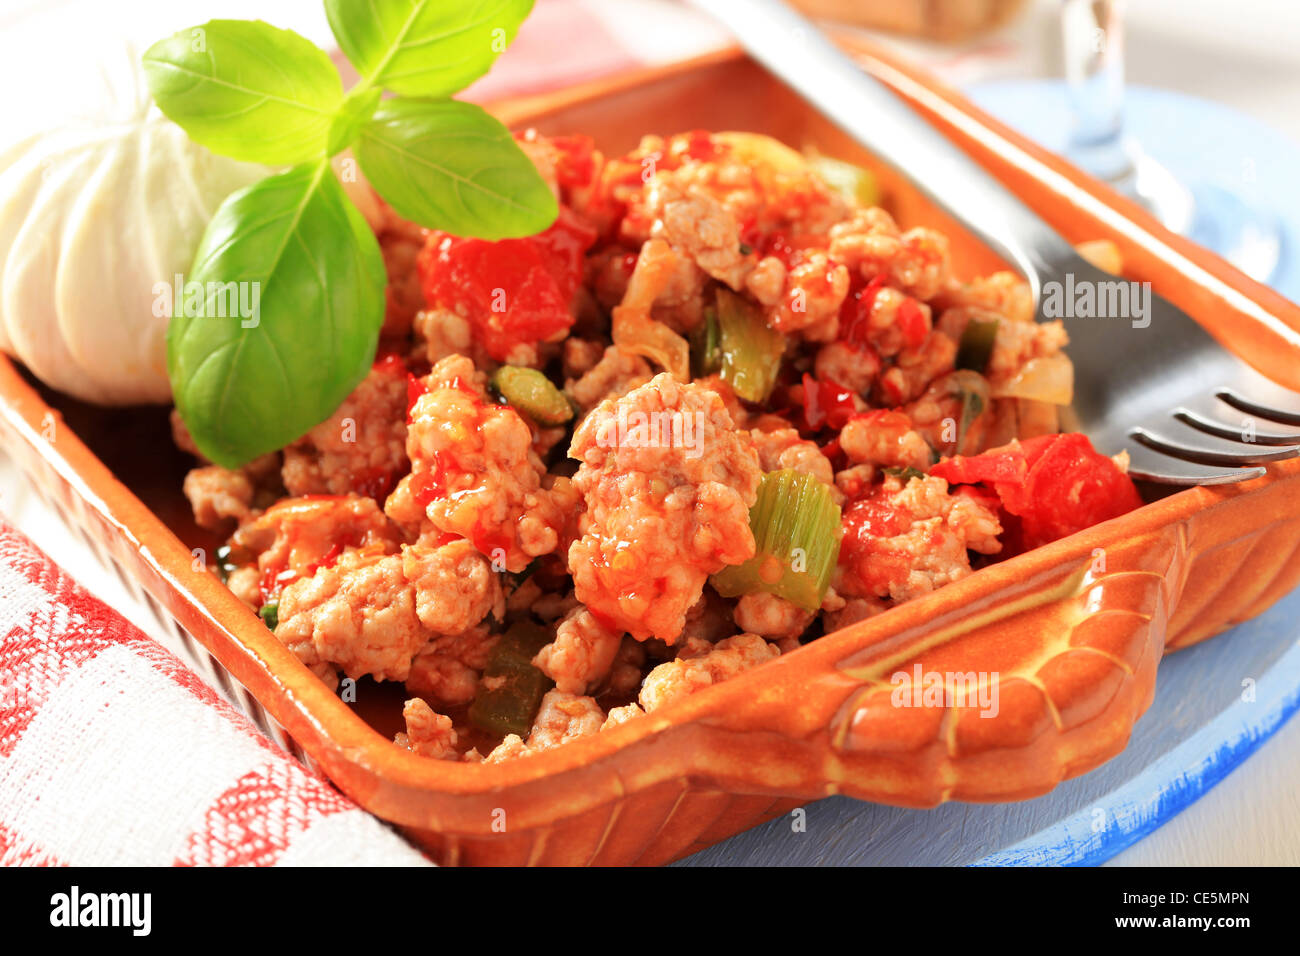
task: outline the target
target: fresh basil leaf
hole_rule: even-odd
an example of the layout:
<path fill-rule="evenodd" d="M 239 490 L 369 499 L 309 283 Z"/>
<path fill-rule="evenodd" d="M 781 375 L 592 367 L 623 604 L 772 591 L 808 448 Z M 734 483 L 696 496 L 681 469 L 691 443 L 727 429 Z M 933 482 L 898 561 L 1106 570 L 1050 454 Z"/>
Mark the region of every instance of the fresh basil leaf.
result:
<path fill-rule="evenodd" d="M 533 0 L 462 0 L 453 4 L 442 0 L 325 0 L 327 18 L 340 47 L 367 84 L 385 88 L 402 95 L 432 97 L 454 94 L 487 72 L 498 55 L 506 48 L 533 7 Z"/>
<path fill-rule="evenodd" d="M 355 139 L 363 125 L 371 119 L 383 93 L 377 89 L 366 91 L 356 91 L 347 97 L 336 115 L 329 135 L 328 154 L 333 155 L 349 147 Z"/>
<path fill-rule="evenodd" d="M 370 183 L 400 215 L 419 224 L 463 236 L 495 240 L 533 235 L 547 228 L 558 215 L 557 201 L 538 171 L 500 122 L 477 106 L 453 100 L 420 101 L 397 98 L 383 102 L 369 123 L 363 126 L 354 150 Z"/>
<path fill-rule="evenodd" d="M 234 193 L 221 205 L 203 236 L 187 286 L 168 329 L 168 364 L 176 405 L 199 450 L 215 463 L 232 468 L 286 445 L 329 416 L 367 373 L 374 355 L 384 311 L 385 270 L 377 242 L 326 163 L 297 166 Z"/>
<path fill-rule="evenodd" d="M 259 21 L 213 20 L 199 27 L 181 31 L 151 46 L 142 59 L 150 91 L 164 114 L 186 130 L 192 140 L 228 157 L 273 165 L 285 165 L 325 156 L 334 115 L 343 102 L 342 81 L 326 53 L 298 34 Z"/>

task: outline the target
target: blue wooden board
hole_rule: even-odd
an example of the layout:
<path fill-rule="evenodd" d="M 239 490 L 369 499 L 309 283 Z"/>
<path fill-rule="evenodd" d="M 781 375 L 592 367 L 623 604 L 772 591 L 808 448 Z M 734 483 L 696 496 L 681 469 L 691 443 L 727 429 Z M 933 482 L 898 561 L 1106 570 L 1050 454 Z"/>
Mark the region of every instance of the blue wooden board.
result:
<path fill-rule="evenodd" d="M 1160 664 L 1155 702 L 1139 722 L 1127 750 L 1096 771 L 1066 783 L 1042 798 L 1008 805 L 949 804 L 929 811 L 904 810 L 838 797 L 808 805 L 803 830 L 795 830 L 792 819 L 778 819 L 694 855 L 677 865 L 1089 865 L 1103 862 L 1171 819 L 1227 775 L 1300 708 L 1300 594 L 1297 590 L 1257 618 L 1196 647 L 1173 654 Z M 1252 171 L 1247 186 L 1266 200 L 1286 229 L 1280 265 L 1270 284 L 1293 300 L 1300 300 L 1300 250 L 1293 238 L 1300 226 L 1300 192 L 1293 172 L 1300 167 L 1300 148 L 1275 131 L 1224 107 L 1160 90 L 1130 88 L 1127 106 L 1128 122 L 1149 153 L 1182 179 L 1241 191 L 1243 168 Z M 1062 88 L 1053 82 L 993 83 L 971 91 L 975 102 L 1054 149 L 1063 144 L 1067 129 Z"/>

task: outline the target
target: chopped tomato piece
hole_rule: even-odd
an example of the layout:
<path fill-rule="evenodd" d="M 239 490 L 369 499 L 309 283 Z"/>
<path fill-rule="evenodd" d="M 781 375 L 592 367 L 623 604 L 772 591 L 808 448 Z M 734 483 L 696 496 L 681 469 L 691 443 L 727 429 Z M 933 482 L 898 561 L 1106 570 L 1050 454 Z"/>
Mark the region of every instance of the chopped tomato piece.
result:
<path fill-rule="evenodd" d="M 1004 512 L 1017 520 L 1006 520 L 1008 550 L 1019 551 L 1037 547 L 1140 507 L 1142 501 L 1132 481 L 1110 458 L 1095 451 L 1086 435 L 1078 433 L 1044 435 L 970 457 L 958 456 L 936 465 L 930 472 L 955 484 L 988 484 L 996 494 Z"/>
<path fill-rule="evenodd" d="M 589 225 L 566 207 L 562 207 L 555 223 L 545 231 L 529 239 L 540 249 L 543 264 L 554 281 L 567 310 L 569 304 L 582 280 L 585 254 L 596 241 L 597 235 L 595 228 Z"/>
<path fill-rule="evenodd" d="M 432 230 L 417 262 L 423 292 L 429 305 L 452 310 L 469 320 L 474 336 L 495 360 L 504 362 L 517 345 L 544 341 L 570 328 L 574 320 L 568 308 L 582 276 L 584 254 L 596 240 L 596 230 L 564 207 L 555 223 L 544 232 L 531 237 L 493 242 L 458 237 Z"/>
<path fill-rule="evenodd" d="M 1039 437 L 1022 443 L 1029 467 L 1023 484 L 1001 483 L 994 486 L 1006 510 L 1021 517 L 1025 548 L 1030 548 L 1055 540 L 1140 507 L 1142 501 L 1131 479 L 1108 457 L 1096 452 L 1085 435 L 1072 433 Z"/>
<path fill-rule="evenodd" d="M 679 158 L 687 158 L 700 161 L 713 159 L 718 157 L 722 151 L 718 144 L 714 142 L 713 135 L 707 130 L 697 129 L 673 138 L 670 151 L 673 156 Z"/>
<path fill-rule="evenodd" d="M 373 365 L 374 370 L 388 374 L 403 375 L 407 374 L 407 368 L 403 357 L 395 351 L 381 351 Z"/>
<path fill-rule="evenodd" d="M 556 165 L 556 179 L 562 188 L 573 188 L 589 186 L 595 180 L 596 162 L 594 141 L 590 136 L 579 134 L 578 135 L 550 137 L 550 143 L 560 153 Z"/>
<path fill-rule="evenodd" d="M 886 276 L 881 273 L 859 288 L 851 290 L 841 307 L 840 318 L 840 340 L 861 346 L 870 346 L 870 316 L 877 294 L 885 286 Z"/>
<path fill-rule="evenodd" d="M 915 557 L 890 546 L 888 540 L 906 532 L 913 522 L 911 513 L 891 503 L 891 494 L 880 484 L 851 501 L 844 509 L 842 521 L 843 534 L 838 561 L 844 573 L 868 593 L 887 594 L 892 581 L 904 578 Z"/>
<path fill-rule="evenodd" d="M 422 379 L 409 372 L 407 375 L 407 423 L 411 423 L 411 412 L 419 398 L 428 391 L 427 386 Z"/>
<path fill-rule="evenodd" d="M 906 346 L 913 350 L 921 348 L 924 344 L 930 332 L 930 324 L 926 316 L 915 299 L 907 297 L 898 310 L 898 322 Z"/>
<path fill-rule="evenodd" d="M 973 456 L 956 455 L 941 461 L 930 469 L 930 474 L 945 479 L 950 485 L 975 484 L 982 482 L 1009 482 L 1014 483 L 1023 481 L 1028 469 L 1028 463 L 1023 446 L 1016 440 L 1008 445 Z"/>
<path fill-rule="evenodd" d="M 763 255 L 778 258 L 788 269 L 798 264 L 804 257 L 805 250 L 824 248 L 828 240 L 827 236 L 807 234 L 792 235 L 781 232 L 774 232 L 765 240 L 756 240 L 749 243 L 762 251 Z M 748 236 L 747 230 L 752 227 L 742 222 L 742 237 Z M 752 229 L 755 235 L 761 235 L 755 225 Z"/>
<path fill-rule="evenodd" d="M 806 372 L 802 378 L 804 400 L 803 405 L 803 423 L 807 431 L 817 431 L 825 427 L 841 429 L 856 412 L 855 392 L 829 379 L 820 381 Z"/>

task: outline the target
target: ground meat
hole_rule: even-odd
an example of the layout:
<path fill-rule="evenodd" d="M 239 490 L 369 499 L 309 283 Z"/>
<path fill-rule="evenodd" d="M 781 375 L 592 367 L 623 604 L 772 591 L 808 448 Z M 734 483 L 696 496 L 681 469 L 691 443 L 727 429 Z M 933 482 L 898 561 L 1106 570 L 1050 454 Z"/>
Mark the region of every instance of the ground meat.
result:
<path fill-rule="evenodd" d="M 400 542 L 400 534 L 371 498 L 351 495 L 283 499 L 270 508 L 244 522 L 231 538 L 233 543 L 255 554 L 264 597 L 270 597 L 286 585 L 330 563 L 347 547 L 385 553 L 396 551 Z"/>
<path fill-rule="evenodd" d="M 331 416 L 285 449 L 282 477 L 285 487 L 291 495 L 363 493 L 382 501 L 408 467 L 405 445 L 406 427 L 407 386 L 405 367 L 398 361 L 384 361 L 377 364 Z"/>
<path fill-rule="evenodd" d="M 713 650 L 714 643 L 700 636 L 683 634 L 671 650 L 676 652 L 671 656 L 675 659 L 682 660 L 703 656 Z"/>
<path fill-rule="evenodd" d="M 651 368 L 644 358 L 612 345 L 605 349 L 601 358 L 578 378 L 566 380 L 565 392 L 578 406 L 580 411 L 585 413 L 607 398 L 616 398 L 649 381 L 652 376 Z"/>
<path fill-rule="evenodd" d="M 420 755 L 436 759 L 457 760 L 460 756 L 457 750 L 458 736 L 451 719 L 437 713 L 424 701 L 417 697 L 406 701 L 403 710 L 406 732 L 397 734 L 394 739 L 395 744 Z"/>
<path fill-rule="evenodd" d="M 885 370 L 878 383 L 876 391 L 881 402 L 890 405 L 902 405 L 919 397 L 933 380 L 953 371 L 958 348 L 957 340 L 937 331 L 928 336 L 920 347 L 915 349 L 908 348 L 898 353 L 893 366 Z"/>
<path fill-rule="evenodd" d="M 940 455 L 975 454 L 989 446 L 988 435 L 994 423 L 995 401 L 991 398 L 989 384 L 981 375 L 969 370 L 961 370 L 937 379 L 914 401 L 903 407 L 902 411 L 911 419 L 913 426 Z M 1016 436 L 1013 432 L 1006 441 Z"/>
<path fill-rule="evenodd" d="M 558 690 L 572 694 L 582 694 L 595 687 L 609 674 L 623 638 L 622 632 L 605 626 L 583 606 L 574 608 L 558 626 L 554 640 L 541 649 L 532 663 L 554 681 Z"/>
<path fill-rule="evenodd" d="M 549 749 L 579 737 L 598 732 L 605 718 L 604 713 L 592 698 L 563 692 L 556 689 L 548 692 L 543 698 L 526 743 L 531 750 Z"/>
<path fill-rule="evenodd" d="M 508 734 L 501 743 L 484 758 L 484 763 L 496 763 L 509 760 L 528 754 L 528 747 L 520 736 L 513 734 Z"/>
<path fill-rule="evenodd" d="M 948 242 L 945 236 L 930 229 L 918 228 L 902 233 L 890 215 L 878 207 L 857 208 L 850 218 L 830 227 L 829 257 L 868 279 L 884 274 L 893 286 L 918 299 L 929 300 L 948 283 L 950 266 Z"/>
<path fill-rule="evenodd" d="M 773 307 L 780 303 L 786 290 L 787 268 L 784 262 L 777 256 L 762 257 L 746 279 L 746 289 L 761 305 Z"/>
<path fill-rule="evenodd" d="M 609 712 L 600 729 L 604 731 L 628 722 L 638 717 L 644 716 L 644 712 L 637 703 L 632 703 L 624 706 L 612 708 Z"/>
<path fill-rule="evenodd" d="M 874 616 L 888 610 L 890 606 L 887 602 L 873 598 L 855 597 L 848 600 L 838 609 L 825 611 L 823 618 L 826 633 L 830 633 Z"/>
<path fill-rule="evenodd" d="M 499 639 L 484 626 L 475 626 L 461 633 L 434 637 L 417 652 L 412 661 L 405 685 L 409 693 L 433 699 L 449 707 L 467 704 L 476 696 L 481 673 L 486 664 L 488 655 Z"/>
<path fill-rule="evenodd" d="M 797 638 L 807 630 L 815 617 L 815 612 L 807 611 L 778 596 L 762 592 L 743 595 L 735 607 L 735 622 L 742 630 L 770 639 Z"/>
<path fill-rule="evenodd" d="M 676 700 L 684 698 L 779 656 L 780 651 L 756 634 L 741 634 L 722 641 L 706 654 L 688 659 L 678 659 L 656 666 L 645 679 L 639 697 L 642 708 L 648 713 Z"/>
<path fill-rule="evenodd" d="M 994 390 L 1013 379 L 1031 359 L 1055 356 L 1068 344 L 1068 335 L 1062 322 L 1058 320 L 1038 323 L 1026 323 L 1006 322 L 999 323 L 993 348 L 985 374 Z"/>
<path fill-rule="evenodd" d="M 1008 319 L 1014 322 L 1032 322 L 1034 317 L 1034 304 L 1032 292 L 1028 284 L 1021 276 L 1009 271 L 1001 271 L 985 277 L 978 277 L 967 283 L 950 282 L 935 298 L 933 304 L 940 312 L 955 308 L 968 308 Z"/>
<path fill-rule="evenodd" d="M 932 312 L 928 305 L 891 287 L 883 286 L 870 295 L 870 304 L 865 325 L 854 330 L 855 337 L 860 337 L 879 357 L 892 358 L 907 349 L 917 350 L 932 329 Z"/>
<path fill-rule="evenodd" d="M 438 363 L 421 382 L 425 390 L 411 408 L 407 444 L 413 471 L 401 493 L 424 505 L 427 518 L 440 530 L 467 538 L 500 569 L 521 572 L 534 557 L 555 551 L 576 499 L 566 479 L 557 479 L 549 489 L 541 485 L 545 468 L 531 447 L 533 433 L 513 408 L 487 402 L 480 376 L 466 357 L 454 355 Z"/>
<path fill-rule="evenodd" d="M 832 382 L 862 395 L 868 394 L 881 369 L 880 357 L 873 349 L 845 341 L 830 342 L 818 349 L 814 361 L 814 375 L 821 382 Z"/>
<path fill-rule="evenodd" d="M 254 491 L 254 485 L 243 471 L 226 469 L 214 464 L 193 469 L 187 473 L 183 483 L 183 491 L 191 506 L 195 521 L 201 527 L 217 530 L 232 520 L 243 520 L 251 514 Z"/>
<path fill-rule="evenodd" d="M 848 293 L 850 284 L 849 272 L 845 266 L 832 260 L 824 252 L 805 252 L 797 263 L 790 268 L 786 276 L 784 290 L 777 303 L 767 310 L 767 321 L 770 326 L 786 334 L 798 333 L 805 339 L 816 342 L 825 342 L 834 339 L 838 333 L 840 309 Z"/>
<path fill-rule="evenodd" d="M 437 547 L 429 547 L 420 543 L 402 547 L 402 573 L 413 589 L 417 615 L 424 626 L 434 632 L 446 635 L 464 632 L 491 614 L 499 618 L 503 615 L 504 598 L 499 575 L 493 571 L 487 558 L 465 539 L 458 539 Z"/>
<path fill-rule="evenodd" d="M 591 288 L 596 301 L 606 310 L 611 309 L 622 301 L 625 296 L 637 257 L 637 251 L 618 245 L 613 245 L 592 253 L 587 259 L 586 268 L 587 281 Z"/>
<path fill-rule="evenodd" d="M 752 429 L 749 434 L 759 457 L 760 466 L 764 472 L 790 469 L 805 473 L 834 488 L 833 466 L 815 442 L 802 438 L 796 429 L 786 427 L 769 430 Z"/>
<path fill-rule="evenodd" d="M 257 610 L 261 603 L 260 590 L 260 581 L 261 575 L 255 564 L 236 568 L 229 572 L 226 582 L 228 588 L 233 594 L 252 609 Z"/>
<path fill-rule="evenodd" d="M 1027 322 L 1000 319 L 990 357 L 984 372 L 994 390 L 1011 381 L 1031 359 L 1055 356 L 1068 344 L 1068 335 L 1061 321 Z M 959 341 L 966 326 L 972 319 L 987 321 L 999 319 L 997 314 L 973 308 L 955 308 L 946 310 L 940 317 L 939 330 L 954 341 Z"/>
<path fill-rule="evenodd" d="M 585 498 L 586 509 L 579 526 L 583 536 L 570 547 L 568 561 L 578 599 L 612 628 L 623 629 L 639 639 L 655 636 L 670 643 L 682 632 L 687 610 L 700 598 L 707 576 L 727 565 L 741 563 L 755 553 L 748 511 L 754 501 L 761 472 L 754 449 L 737 432 L 718 395 L 707 387 L 679 384 L 665 373 L 619 399 L 606 401 L 590 413 L 576 431 L 570 453 L 582 462 L 572 482 Z"/>
<path fill-rule="evenodd" d="M 566 594 L 554 593 L 544 594 L 534 602 L 531 609 L 533 614 L 543 621 L 548 622 L 555 621 L 563 617 L 580 604 L 571 590 Z"/>
<path fill-rule="evenodd" d="M 455 312 L 440 308 L 430 308 L 420 311 L 415 315 L 413 324 L 418 355 L 432 365 L 452 355 L 469 355 L 478 363 L 486 364 L 487 355 L 476 345 L 469 321 Z"/>
<path fill-rule="evenodd" d="M 724 205 L 698 185 L 684 185 L 670 170 L 659 170 L 646 187 L 642 214 L 652 219 L 651 235 L 665 239 L 673 249 L 693 262 L 704 272 L 735 290 L 743 289 L 745 278 L 755 263 L 753 256 L 740 251 L 740 232 L 736 219 Z"/>
<path fill-rule="evenodd" d="M 704 316 L 706 308 L 713 303 L 714 297 L 709 295 L 706 302 L 705 293 L 708 277 L 694 261 L 679 253 L 674 258 L 654 301 L 651 313 L 654 318 L 679 333 L 686 333 L 698 326 Z"/>
<path fill-rule="evenodd" d="M 198 449 L 177 410 L 173 408 L 169 417 L 173 440 L 177 447 L 204 463 L 187 474 L 183 484 L 183 492 L 190 503 L 197 525 L 216 531 L 226 527 L 231 520 L 241 521 L 272 502 L 283 493 L 279 485 L 280 452 L 276 452 L 261 456 L 238 469 L 226 469 L 209 463 Z"/>
<path fill-rule="evenodd" d="M 849 462 L 884 467 L 909 467 L 924 471 L 928 470 L 932 463 L 931 448 L 922 436 L 912 428 L 911 420 L 902 412 L 877 410 L 856 416 L 842 428 L 839 439 L 840 446 Z"/>
<path fill-rule="evenodd" d="M 712 644 L 738 633 L 734 617 L 734 603 L 721 597 L 711 588 L 706 587 L 701 596 L 688 611 L 679 643 L 694 640 Z"/>
<path fill-rule="evenodd" d="M 851 466 L 836 473 L 834 482 L 845 500 L 851 501 L 864 495 L 869 487 L 874 483 L 877 476 L 877 467 L 869 464 L 859 464 Z"/>
<path fill-rule="evenodd" d="M 555 447 L 568 438 L 568 428 L 564 426 L 545 428 L 534 426 L 531 448 L 532 452 L 540 458 L 545 459 Z"/>
<path fill-rule="evenodd" d="M 899 479 L 887 476 L 885 482 L 844 509 L 844 536 L 835 581 L 836 590 L 847 597 L 889 598 L 899 603 L 929 592 L 971 573 L 968 549 L 988 554 L 1000 552 L 998 537 L 1002 529 L 995 514 L 973 497 L 949 495 L 946 482 L 935 477 L 913 478 L 905 484 Z"/>
<path fill-rule="evenodd" d="M 405 335 L 411 329 L 412 321 L 418 310 L 424 306 L 425 300 L 416 267 L 416 260 L 425 243 L 425 230 L 396 216 L 381 199 L 382 208 L 385 212 L 385 226 L 377 236 L 384 262 L 387 279 L 385 290 L 386 304 L 382 333 L 387 336 Z"/>
<path fill-rule="evenodd" d="M 408 474 L 402 478 L 384 503 L 383 509 L 385 514 L 408 540 L 420 538 L 430 532 L 437 538 L 445 535 L 427 519 L 424 508 L 414 495 L 412 475 Z"/>
<path fill-rule="evenodd" d="M 738 397 L 731 385 L 722 378 L 720 374 L 714 374 L 694 379 L 694 384 L 709 388 L 718 394 L 722 400 L 725 408 L 734 425 L 739 428 L 745 428 L 753 416 Z"/>
<path fill-rule="evenodd" d="M 564 341 L 562 348 L 562 370 L 566 380 L 577 379 L 590 370 L 605 356 L 607 347 L 603 341 L 576 337 L 570 337 Z"/>
<path fill-rule="evenodd" d="M 431 636 L 418 619 L 413 589 L 402 574 L 402 556 L 348 549 L 333 566 L 320 568 L 312 575 L 289 584 L 280 595 L 276 636 L 306 662 L 313 658 L 336 665 L 353 679 L 369 674 L 380 680 L 406 680 L 412 658 Z"/>
<path fill-rule="evenodd" d="M 645 645 L 626 635 L 621 640 L 607 678 L 599 689 L 602 694 L 607 694 L 617 698 L 630 696 L 636 693 L 642 681 L 647 657 Z"/>
<path fill-rule="evenodd" d="M 509 735 L 485 758 L 485 762 L 492 763 L 555 747 L 581 737 L 599 732 L 605 720 L 604 712 L 592 698 L 566 693 L 556 689 L 548 692 L 543 698 L 529 735 L 525 741 L 516 735 Z"/>
<path fill-rule="evenodd" d="M 531 610 L 534 604 L 543 596 L 544 592 L 536 580 L 530 576 L 512 586 L 507 581 L 506 588 L 506 610 L 508 614 L 514 615 Z"/>

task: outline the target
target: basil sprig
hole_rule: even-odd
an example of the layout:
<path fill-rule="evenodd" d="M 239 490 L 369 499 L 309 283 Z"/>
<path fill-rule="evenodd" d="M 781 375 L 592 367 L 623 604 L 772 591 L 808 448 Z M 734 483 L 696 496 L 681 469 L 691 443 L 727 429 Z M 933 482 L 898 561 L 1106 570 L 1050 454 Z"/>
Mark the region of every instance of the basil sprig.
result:
<path fill-rule="evenodd" d="M 401 216 L 420 223 L 438 222 L 446 232 L 495 240 L 519 235 L 510 226 L 518 220 L 551 223 L 557 214 L 555 199 L 548 188 L 531 194 L 515 192 L 512 185 L 537 173 L 530 159 L 519 150 L 508 131 L 476 105 L 448 99 L 429 101 L 398 98 L 384 102 L 361 131 L 355 151 L 367 176 L 387 184 L 386 199 Z M 497 157 L 492 164 L 479 161 L 486 155 Z"/>
<path fill-rule="evenodd" d="M 301 36 L 258 21 L 215 20 L 164 39 L 145 52 L 143 69 L 160 109 L 201 145 L 237 159 L 290 168 L 229 196 L 209 223 L 188 278 L 203 294 L 181 296 L 168 330 L 168 368 L 177 407 L 201 453 L 216 463 L 233 468 L 289 443 L 329 416 L 365 375 L 372 361 L 384 313 L 385 270 L 377 241 L 336 180 L 328 158 L 352 146 L 371 186 L 400 214 L 422 226 L 492 240 L 533 235 L 553 223 L 559 207 L 545 182 L 502 124 L 477 107 L 448 98 L 488 70 L 532 8 L 532 0 L 326 0 L 326 13 L 340 46 L 362 78 L 346 96 L 327 54 Z M 231 301 L 256 303 L 255 314 L 231 313 Z M 398 94 L 380 102 L 383 90 Z"/>

